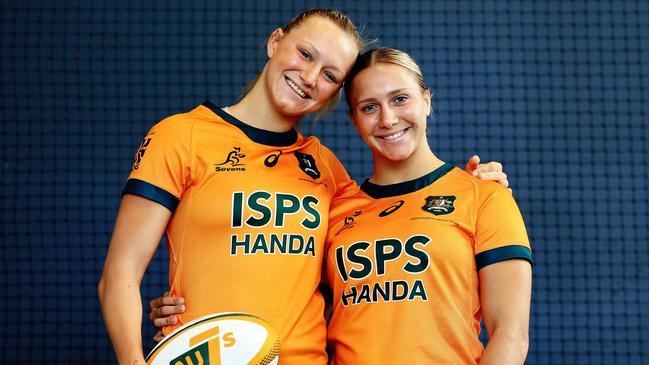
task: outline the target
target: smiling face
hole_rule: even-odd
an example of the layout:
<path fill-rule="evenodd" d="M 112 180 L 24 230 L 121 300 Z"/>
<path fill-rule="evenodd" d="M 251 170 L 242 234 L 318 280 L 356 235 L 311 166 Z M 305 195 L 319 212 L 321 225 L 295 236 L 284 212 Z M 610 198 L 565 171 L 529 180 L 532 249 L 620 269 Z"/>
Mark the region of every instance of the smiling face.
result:
<path fill-rule="evenodd" d="M 345 77 L 351 68 L 359 51 L 358 46 L 354 38 L 333 22 L 321 16 L 312 16 L 286 33 L 278 28 L 270 37 L 267 46 L 269 60 L 262 75 L 262 80 L 273 106 L 280 114 L 295 118 L 320 110 L 339 90 Z"/>
<path fill-rule="evenodd" d="M 426 137 L 426 129 L 427 117 L 431 111 L 431 96 L 428 89 L 423 90 L 412 72 L 401 66 L 388 63 L 376 63 L 359 72 L 354 78 L 350 87 L 350 116 L 356 128 L 365 142 L 371 149 L 375 159 L 393 162 L 400 162 L 420 154 L 429 153 L 429 148 Z"/>

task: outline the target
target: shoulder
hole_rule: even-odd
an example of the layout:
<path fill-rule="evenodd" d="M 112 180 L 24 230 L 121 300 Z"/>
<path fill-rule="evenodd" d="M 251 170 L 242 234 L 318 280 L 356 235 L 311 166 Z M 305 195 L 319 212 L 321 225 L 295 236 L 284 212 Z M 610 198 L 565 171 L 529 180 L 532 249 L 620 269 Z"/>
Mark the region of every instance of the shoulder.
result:
<path fill-rule="evenodd" d="M 304 139 L 302 143 L 304 146 L 308 146 L 310 150 L 315 152 L 316 150 L 320 157 L 321 158 L 327 161 L 332 161 L 338 163 L 340 163 L 338 159 L 334 153 L 320 141 L 317 137 L 313 136 L 309 136 Z"/>
<path fill-rule="evenodd" d="M 330 149 L 322 144 L 318 138 L 313 136 L 309 136 L 303 140 L 302 144 L 303 148 L 300 151 L 308 151 L 314 155 L 317 164 L 322 163 L 324 168 L 331 174 L 338 185 L 337 190 L 342 189 L 347 190 L 351 186 L 356 184 L 349 176 L 344 166 Z M 335 195 L 337 196 L 343 192 L 337 192 Z"/>
<path fill-rule="evenodd" d="M 461 169 L 456 167 L 449 172 L 449 177 L 458 190 L 472 190 L 473 193 L 478 200 L 483 200 L 491 196 L 504 194 L 507 196 L 511 196 L 509 190 L 497 182 L 493 181 L 481 180 L 473 176 Z"/>
<path fill-rule="evenodd" d="M 190 131 L 197 122 L 207 122 L 211 120 L 202 105 L 188 112 L 180 113 L 169 116 L 163 119 L 154 126 L 154 129 L 158 130 L 162 130 L 170 132 L 183 132 Z"/>

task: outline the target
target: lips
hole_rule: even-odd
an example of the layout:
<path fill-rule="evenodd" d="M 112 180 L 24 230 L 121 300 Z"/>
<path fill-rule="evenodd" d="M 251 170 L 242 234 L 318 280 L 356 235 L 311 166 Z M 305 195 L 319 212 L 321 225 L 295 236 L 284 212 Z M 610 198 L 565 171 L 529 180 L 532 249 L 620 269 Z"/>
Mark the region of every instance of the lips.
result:
<path fill-rule="evenodd" d="M 377 137 L 386 141 L 393 141 L 399 138 L 404 135 L 409 128 L 407 128 L 400 131 L 390 135 L 383 136 L 379 136 Z"/>
<path fill-rule="evenodd" d="M 285 77 L 285 80 L 288 85 L 301 97 L 305 99 L 310 97 L 308 95 L 306 92 L 305 92 L 300 88 L 292 81 L 289 78 Z"/>

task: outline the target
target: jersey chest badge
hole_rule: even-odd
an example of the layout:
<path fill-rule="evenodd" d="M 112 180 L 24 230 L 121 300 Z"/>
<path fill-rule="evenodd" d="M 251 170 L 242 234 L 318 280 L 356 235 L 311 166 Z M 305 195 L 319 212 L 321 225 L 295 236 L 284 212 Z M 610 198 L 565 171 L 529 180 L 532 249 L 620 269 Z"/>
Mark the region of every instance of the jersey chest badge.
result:
<path fill-rule="evenodd" d="M 232 151 L 229 152 L 223 163 L 214 164 L 215 168 L 214 169 L 215 172 L 223 172 L 242 171 L 246 171 L 245 164 L 241 161 L 247 156 L 241 152 L 241 148 L 235 146 Z"/>
<path fill-rule="evenodd" d="M 315 159 L 311 155 L 303 153 L 296 151 L 294 154 L 299 163 L 300 169 L 309 176 L 314 179 L 318 179 L 321 175 L 316 165 Z"/>
<path fill-rule="evenodd" d="M 425 203 L 422 207 L 423 210 L 436 215 L 444 215 L 449 214 L 455 210 L 454 203 L 457 197 L 453 196 L 428 196 Z"/>

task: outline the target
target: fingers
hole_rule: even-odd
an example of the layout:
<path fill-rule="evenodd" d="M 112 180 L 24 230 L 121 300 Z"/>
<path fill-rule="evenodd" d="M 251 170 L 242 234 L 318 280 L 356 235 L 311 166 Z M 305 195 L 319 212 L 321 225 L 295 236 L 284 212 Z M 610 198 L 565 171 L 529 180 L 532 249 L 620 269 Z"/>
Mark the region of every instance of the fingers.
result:
<path fill-rule="evenodd" d="M 150 312 L 149 317 L 152 321 L 154 321 L 159 318 L 167 317 L 172 315 L 184 313 L 185 309 L 184 304 L 180 304 L 176 305 L 165 305 L 157 307 L 151 308 Z"/>
<path fill-rule="evenodd" d="M 475 176 L 482 180 L 495 181 L 499 183 L 505 187 L 506 187 L 510 186 L 508 181 L 507 176 L 504 172 L 500 171 L 492 171 L 490 172 L 478 172 Z"/>
<path fill-rule="evenodd" d="M 150 309 L 149 318 L 155 327 L 159 328 L 176 324 L 178 320 L 175 315 L 178 314 L 184 313 L 185 309 L 184 302 L 184 298 L 180 297 L 173 297 L 163 296 L 150 301 Z"/>
<path fill-rule="evenodd" d="M 184 304 L 184 298 L 180 297 L 171 297 L 167 296 L 168 292 L 166 292 L 164 296 L 156 298 L 150 301 L 150 310 L 152 311 L 156 308 L 157 308 L 165 306 L 175 306 L 179 305 Z"/>
<path fill-rule="evenodd" d="M 473 155 L 468 161 L 465 169 L 470 173 L 472 173 L 475 169 L 479 167 L 480 159 L 478 155 Z"/>
<path fill-rule="evenodd" d="M 498 162 L 493 161 L 488 163 L 478 165 L 473 172 L 474 176 L 477 176 L 477 173 L 486 172 L 496 172 L 494 171 L 502 172 L 503 168 L 502 164 Z"/>
<path fill-rule="evenodd" d="M 159 328 L 175 325 L 178 321 L 176 316 L 167 316 L 165 317 L 153 318 L 151 319 L 154 325 L 154 327 Z"/>
<path fill-rule="evenodd" d="M 159 342 L 165 337 L 161 330 L 158 330 L 154 336 L 153 339 L 154 343 L 158 343 Z"/>

